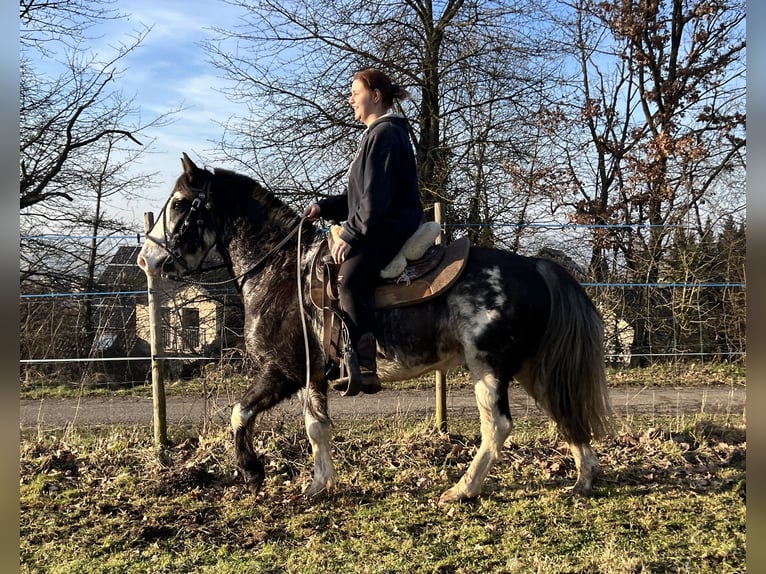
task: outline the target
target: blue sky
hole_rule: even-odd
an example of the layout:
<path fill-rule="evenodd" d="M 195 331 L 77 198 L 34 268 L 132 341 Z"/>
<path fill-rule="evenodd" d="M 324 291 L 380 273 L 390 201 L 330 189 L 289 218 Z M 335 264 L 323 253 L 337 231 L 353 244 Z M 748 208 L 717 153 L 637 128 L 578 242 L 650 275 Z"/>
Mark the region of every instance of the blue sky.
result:
<path fill-rule="evenodd" d="M 154 186 L 143 193 L 149 201 L 126 203 L 112 209 L 120 211 L 124 218 L 137 221 L 138 228 L 142 231 L 143 212 L 148 211 L 158 212 L 170 191 L 173 183 L 181 172 L 180 154 L 185 151 L 195 160 L 208 159 L 215 166 L 212 140 L 219 141 L 224 130 L 220 125 L 233 115 L 246 113 L 230 102 L 218 91 L 226 83 L 220 73 L 207 62 L 207 56 L 198 42 L 213 35 L 210 26 L 229 27 L 237 26 L 238 9 L 217 0 L 200 1 L 166 0 L 133 0 L 117 4 L 121 12 L 129 15 L 127 19 L 110 22 L 99 27 L 96 32 L 101 38 L 92 42 L 92 50 L 105 55 L 112 52 L 110 46 L 128 42 L 135 31 L 145 26 L 152 28 L 142 45 L 119 62 L 125 70 L 115 83 L 140 111 L 144 120 L 181 107 L 185 109 L 175 115 L 171 125 L 146 131 L 154 141 L 151 154 L 146 154 L 137 170 L 141 172 L 159 172 Z"/>

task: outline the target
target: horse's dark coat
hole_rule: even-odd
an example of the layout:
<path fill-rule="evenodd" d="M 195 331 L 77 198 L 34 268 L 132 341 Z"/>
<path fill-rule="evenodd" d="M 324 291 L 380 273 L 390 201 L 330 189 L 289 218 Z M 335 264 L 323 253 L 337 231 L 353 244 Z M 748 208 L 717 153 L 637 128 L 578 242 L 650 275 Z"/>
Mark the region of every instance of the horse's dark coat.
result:
<path fill-rule="evenodd" d="M 473 247 L 463 276 L 443 295 L 414 306 L 378 311 L 375 334 L 378 341 L 379 369 L 383 381 L 412 377 L 434 369 L 444 369 L 466 364 L 474 381 L 482 423 L 482 447 L 461 481 L 443 495 L 444 502 L 475 497 L 512 427 L 507 388 L 515 377 L 556 422 L 564 437 L 570 442 L 578 468 L 577 492 L 588 493 L 599 464 L 589 445 L 591 437 L 606 431 L 608 407 L 605 392 L 600 317 L 580 286 L 560 265 L 499 250 Z M 253 448 L 251 434 L 253 417 L 299 391 L 305 391 L 306 426 L 315 456 L 314 480 L 307 493 L 315 494 L 333 487 L 335 478 L 329 451 L 329 418 L 327 414 L 327 389 L 321 345 L 321 316 L 309 302 L 307 276 L 311 259 L 324 237 L 306 222 L 302 228 L 300 269 L 309 340 L 311 368 L 310 384 L 306 385 L 306 356 L 298 302 L 296 238 L 276 248 L 300 222 L 300 218 L 277 198 L 246 177 L 222 169 L 212 173 L 197 168 L 184 154 L 184 175 L 179 178 L 165 211 L 138 259 L 147 274 L 197 268 L 215 243 L 240 285 L 246 313 L 245 334 L 252 384 L 232 413 L 237 463 L 248 481 L 258 484 L 263 479 L 263 465 Z M 190 221 L 183 237 L 168 237 L 189 208 L 191 202 L 209 181 L 209 201 L 194 221 Z M 182 252 L 183 262 L 162 250 L 160 235 Z"/>

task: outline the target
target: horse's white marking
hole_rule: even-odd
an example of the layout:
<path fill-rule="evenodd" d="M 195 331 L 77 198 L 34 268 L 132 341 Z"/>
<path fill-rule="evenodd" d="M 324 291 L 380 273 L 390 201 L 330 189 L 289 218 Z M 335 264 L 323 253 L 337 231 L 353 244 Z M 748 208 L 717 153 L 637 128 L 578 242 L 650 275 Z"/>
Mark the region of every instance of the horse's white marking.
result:
<path fill-rule="evenodd" d="M 500 456 L 505 441 L 512 429 L 513 424 L 511 420 L 498 410 L 498 382 L 488 367 L 475 360 L 469 362 L 469 368 L 473 376 L 480 372 L 484 374 L 475 382 L 475 394 L 480 414 L 481 428 L 481 445 L 471 464 L 458 483 L 444 493 L 440 499 L 440 503 L 454 502 L 462 500 L 475 498 L 480 494 L 482 485 L 489 471 Z"/>
<path fill-rule="evenodd" d="M 241 404 L 237 404 L 232 408 L 231 419 L 231 427 L 235 433 L 244 428 L 252 416 L 252 412 L 246 409 L 242 409 Z"/>
<path fill-rule="evenodd" d="M 477 357 L 481 354 L 475 345 L 477 341 L 492 323 L 501 319 L 499 311 L 492 309 L 477 309 L 471 302 L 461 298 L 457 298 L 457 313 L 460 318 L 460 328 L 465 357 Z"/>
<path fill-rule="evenodd" d="M 476 314 L 474 320 L 471 331 L 474 336 L 477 337 L 481 335 L 484 330 L 492 323 L 501 319 L 500 312 L 494 309 L 486 309 L 481 312 Z"/>
<path fill-rule="evenodd" d="M 504 287 L 499 267 L 490 267 L 485 272 L 487 279 L 486 285 L 494 292 L 494 297 L 491 302 L 494 306 L 495 309 L 502 309 L 505 304 L 507 299 L 504 291 Z"/>
<path fill-rule="evenodd" d="M 569 445 L 574 458 L 578 473 L 577 480 L 571 491 L 575 495 L 587 496 L 591 493 L 594 480 L 600 472 L 600 465 L 597 457 L 589 444 L 578 444 L 572 443 Z"/>
<path fill-rule="evenodd" d="M 379 358 L 377 367 L 379 376 L 382 382 L 402 381 L 419 377 L 433 371 L 439 370 L 444 371 L 460 367 L 464 361 L 463 354 L 458 352 L 454 352 L 440 356 L 439 362 L 427 363 L 420 363 L 407 367 L 403 366 L 399 361 Z"/>
<path fill-rule="evenodd" d="M 335 482 L 335 472 L 332 460 L 330 446 L 331 425 L 329 421 L 322 422 L 313 416 L 309 409 L 304 409 L 304 419 L 306 431 L 311 445 L 314 458 L 314 464 L 313 479 L 311 484 L 304 493 L 307 496 L 313 496 L 333 489 Z"/>
<path fill-rule="evenodd" d="M 161 267 L 162 263 L 167 257 L 167 252 L 159 245 L 152 241 L 145 241 L 139 254 L 137 260 L 139 267 L 146 273 L 152 275 L 158 274 Z M 163 218 L 160 218 L 148 234 L 163 243 L 166 236 Z"/>
<path fill-rule="evenodd" d="M 507 300 L 503 287 L 501 275 L 499 267 L 492 267 L 484 271 L 487 279 L 486 285 L 487 291 L 481 294 L 487 306 L 477 309 L 475 300 L 471 298 L 459 297 L 454 298 L 457 314 L 461 319 L 463 332 L 469 337 L 464 337 L 464 343 L 467 347 L 466 354 L 476 354 L 476 350 L 472 343 L 481 336 L 490 325 L 503 319 L 501 312 Z"/>

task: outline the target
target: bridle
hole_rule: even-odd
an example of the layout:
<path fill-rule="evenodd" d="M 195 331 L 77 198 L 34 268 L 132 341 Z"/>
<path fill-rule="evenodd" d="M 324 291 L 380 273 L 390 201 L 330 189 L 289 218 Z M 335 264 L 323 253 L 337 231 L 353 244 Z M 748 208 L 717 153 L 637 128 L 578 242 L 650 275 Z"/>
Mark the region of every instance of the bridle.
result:
<path fill-rule="evenodd" d="M 163 272 L 162 276 L 166 278 L 177 279 L 181 277 L 164 273 L 164 269 L 171 263 L 175 263 L 181 266 L 185 272 L 198 274 L 208 270 L 220 268 L 224 265 L 202 269 L 201 264 L 195 269 L 191 269 L 184 258 L 180 248 L 179 243 L 187 233 L 195 216 L 199 236 L 202 237 L 205 227 L 205 215 L 212 224 L 216 239 L 218 241 L 218 233 L 215 228 L 213 215 L 211 211 L 212 203 L 210 192 L 212 178 L 208 178 L 201 188 L 190 187 L 189 190 L 196 193 L 189 209 L 185 214 L 173 227 L 172 231 L 168 232 L 168 207 L 173 200 L 174 194 L 170 196 L 159 213 L 163 223 L 163 238 L 158 238 L 150 233 L 146 234 L 146 239 L 154 243 L 164 250 L 168 256 L 162 265 Z"/>
<path fill-rule="evenodd" d="M 205 272 L 226 267 L 226 263 L 208 267 L 202 267 L 203 260 L 196 269 L 191 269 L 184 258 L 178 245 L 188 231 L 193 220 L 197 217 L 196 223 L 199 236 L 202 237 L 205 227 L 205 214 L 211 222 L 215 236 L 215 242 L 219 242 L 219 231 L 215 225 L 215 219 L 212 212 L 211 183 L 212 177 L 209 177 L 201 188 L 189 187 L 189 190 L 197 194 L 191 203 L 191 207 L 182 219 L 177 222 L 170 233 L 168 233 L 167 210 L 170 203 L 173 199 L 173 193 L 167 200 L 160 213 L 163 223 L 164 238 L 160 239 L 150 234 L 146 234 L 146 239 L 153 242 L 165 251 L 168 255 L 162 266 L 161 276 L 166 279 L 194 284 L 202 286 L 216 286 L 236 282 L 241 289 L 242 280 L 259 267 L 298 233 L 302 226 L 304 219 L 299 220 L 298 224 L 276 245 L 267 253 L 245 271 L 234 277 L 220 281 L 201 281 L 197 279 L 192 279 L 186 276 L 190 274 L 199 275 Z M 164 273 L 165 267 L 175 262 L 184 269 L 185 275 Z"/>

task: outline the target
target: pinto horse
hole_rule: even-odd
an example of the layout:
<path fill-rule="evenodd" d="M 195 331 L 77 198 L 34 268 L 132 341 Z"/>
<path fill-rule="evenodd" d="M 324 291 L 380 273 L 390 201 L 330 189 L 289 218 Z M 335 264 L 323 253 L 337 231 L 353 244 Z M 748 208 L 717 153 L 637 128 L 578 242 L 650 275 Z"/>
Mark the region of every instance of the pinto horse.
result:
<path fill-rule="evenodd" d="M 472 247 L 462 276 L 442 294 L 414 305 L 376 311 L 379 373 L 383 381 L 405 380 L 434 370 L 468 366 L 480 415 L 481 445 L 469 467 L 457 483 L 442 494 L 440 502 L 457 502 L 477 497 L 513 426 L 508 397 L 509 385 L 514 378 L 556 423 L 571 448 L 578 474 L 572 493 L 589 495 L 600 465 L 589 441 L 607 432 L 609 415 L 603 359 L 603 326 L 601 317 L 580 285 L 559 265 L 549 260 L 523 256 L 504 250 Z M 305 426 L 314 457 L 313 481 L 304 494 L 311 497 L 332 490 L 337 480 L 330 452 L 331 424 L 327 409 L 328 387 L 322 338 L 322 313 L 309 302 L 307 277 L 314 257 L 324 240 L 323 234 L 251 178 L 226 170 L 209 171 L 196 166 L 184 152 L 182 173 L 138 256 L 138 265 L 149 275 L 180 276 L 199 270 L 208 252 L 216 246 L 241 292 L 245 310 L 244 335 L 252 384 L 231 411 L 237 465 L 248 483 L 259 487 L 265 472 L 261 456 L 254 451 L 252 432 L 255 416 L 298 392 L 304 404 Z M 299 297 L 298 285 L 306 297 Z"/>

